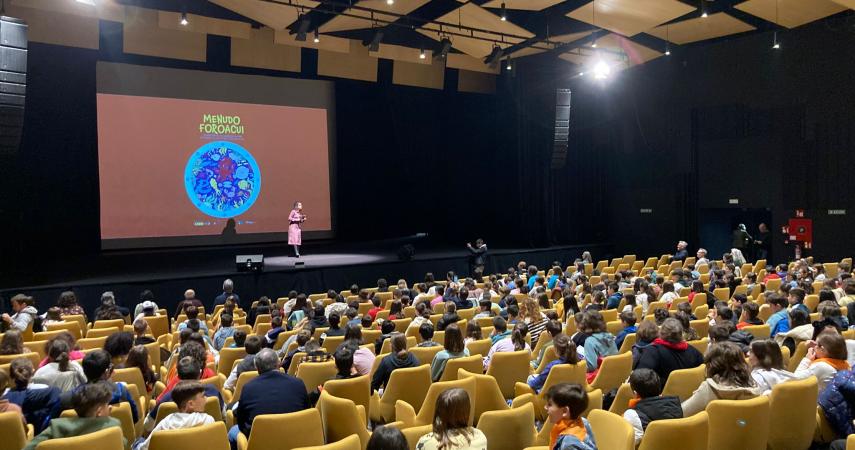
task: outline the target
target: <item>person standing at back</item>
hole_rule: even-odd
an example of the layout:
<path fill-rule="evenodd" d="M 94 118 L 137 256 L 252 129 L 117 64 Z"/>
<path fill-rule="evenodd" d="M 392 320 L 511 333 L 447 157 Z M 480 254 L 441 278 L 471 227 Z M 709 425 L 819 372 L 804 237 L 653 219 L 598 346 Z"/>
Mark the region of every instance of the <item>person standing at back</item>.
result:
<path fill-rule="evenodd" d="M 213 306 L 211 312 L 218 305 L 225 305 L 226 300 L 229 296 L 233 296 L 235 300 L 235 303 L 239 305 L 240 300 L 238 295 L 234 291 L 234 282 L 230 279 L 226 279 L 223 283 L 223 292 L 214 299 Z"/>
<path fill-rule="evenodd" d="M 476 240 L 474 247 L 471 243 L 467 243 L 467 249 L 470 253 L 469 260 L 469 272 L 471 277 L 475 278 L 475 273 L 483 274 L 487 250 L 487 246 L 481 238 Z M 480 279 L 476 279 L 476 282 L 480 282 Z"/>

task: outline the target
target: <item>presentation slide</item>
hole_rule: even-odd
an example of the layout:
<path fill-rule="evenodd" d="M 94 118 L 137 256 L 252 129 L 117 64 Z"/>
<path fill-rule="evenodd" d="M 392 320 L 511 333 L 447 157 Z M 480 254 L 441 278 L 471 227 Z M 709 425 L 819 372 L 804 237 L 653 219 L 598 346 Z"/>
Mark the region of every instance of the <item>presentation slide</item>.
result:
<path fill-rule="evenodd" d="M 111 93 L 97 93 L 101 229 L 102 247 L 111 248 L 224 244 L 283 240 L 287 238 L 289 212 L 296 201 L 302 202 L 307 221 L 303 224 L 303 238 L 321 237 L 332 230 L 330 171 L 329 112 L 327 108 L 190 98 Z M 246 86 L 253 82 L 233 75 Z M 240 82 L 230 89 L 240 89 Z"/>

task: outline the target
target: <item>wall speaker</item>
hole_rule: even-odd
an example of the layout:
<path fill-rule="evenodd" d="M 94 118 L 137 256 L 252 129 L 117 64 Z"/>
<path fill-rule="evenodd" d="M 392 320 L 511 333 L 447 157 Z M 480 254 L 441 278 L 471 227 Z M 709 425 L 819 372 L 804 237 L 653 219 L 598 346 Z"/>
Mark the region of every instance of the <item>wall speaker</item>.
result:
<path fill-rule="evenodd" d="M 566 164 L 569 136 L 570 107 L 571 93 L 570 89 L 556 89 L 556 110 L 553 148 L 551 164 L 551 169 L 559 169 L 564 168 Z"/>
<path fill-rule="evenodd" d="M 239 272 L 261 272 L 264 268 L 264 255 L 236 255 L 236 270 Z"/>
<path fill-rule="evenodd" d="M 5 16 L 0 16 L 0 154 L 13 154 L 17 152 L 21 140 L 26 92 L 27 50 L 28 43 L 26 23 L 22 20 Z"/>

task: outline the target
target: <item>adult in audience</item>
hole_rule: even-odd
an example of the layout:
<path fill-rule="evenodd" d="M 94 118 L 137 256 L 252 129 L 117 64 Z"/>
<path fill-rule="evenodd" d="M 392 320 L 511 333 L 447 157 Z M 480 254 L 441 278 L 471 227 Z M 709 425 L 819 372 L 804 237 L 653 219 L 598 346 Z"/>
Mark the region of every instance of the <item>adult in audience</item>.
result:
<path fill-rule="evenodd" d="M 409 450 L 409 445 L 405 437 L 401 431 L 396 428 L 388 426 L 379 426 L 373 430 L 373 432 L 367 444 L 367 450 Z"/>
<path fill-rule="evenodd" d="M 114 320 L 123 319 L 130 314 L 128 309 L 117 304 L 115 297 L 112 291 L 105 291 L 101 297 L 101 304 L 95 311 L 95 320 Z"/>
<path fill-rule="evenodd" d="M 650 422 L 658 420 L 683 418 L 683 413 L 679 397 L 675 396 L 661 396 L 663 384 L 656 373 L 649 369 L 636 369 L 631 374 L 629 380 L 630 386 L 637 400 L 630 402 L 630 406 L 623 414 L 624 419 L 633 426 L 636 446 L 640 443 L 644 433 Z"/>
<path fill-rule="evenodd" d="M 65 291 L 60 294 L 56 305 L 59 307 L 62 316 L 73 315 L 81 315 L 86 317 L 85 311 L 82 306 L 79 305 L 76 295 L 73 291 Z"/>
<path fill-rule="evenodd" d="M 677 243 L 676 251 L 674 255 L 672 256 L 671 261 L 684 261 L 688 256 L 687 246 L 688 246 L 687 242 L 682 240 Z"/>
<path fill-rule="evenodd" d="M 230 279 L 225 279 L 222 286 L 223 292 L 216 297 L 213 302 L 214 309 L 218 305 L 224 305 L 226 301 L 229 297 L 233 297 L 236 304 L 239 304 L 240 300 L 239 296 L 234 292 L 234 282 Z"/>
<path fill-rule="evenodd" d="M 816 341 L 808 341 L 808 348 L 806 356 L 801 360 L 795 372 L 797 378 L 806 378 L 812 375 L 817 377 L 820 393 L 834 377 L 838 371 L 844 371 L 852 369 L 847 361 L 848 356 L 845 339 L 835 329 L 826 329 L 817 336 Z"/>
<path fill-rule="evenodd" d="M 659 337 L 654 340 L 652 346 L 643 352 L 635 369 L 651 369 L 656 373 L 663 386 L 670 373 L 676 370 L 696 367 L 702 364 L 704 360 L 703 355 L 695 348 L 689 345 L 683 338 L 683 327 L 677 319 L 671 318 L 665 320 L 659 332 Z"/>
<path fill-rule="evenodd" d="M 420 438 L 416 446 L 417 450 L 486 450 L 488 445 L 486 436 L 480 430 L 469 425 L 469 420 L 471 412 L 471 406 L 469 394 L 465 390 L 458 388 L 453 388 L 441 393 L 436 401 L 435 412 L 432 431 Z"/>
<path fill-rule="evenodd" d="M 67 342 L 60 339 L 54 340 L 48 351 L 48 363 L 37 370 L 33 377 L 33 382 L 55 387 L 62 392 L 67 392 L 72 390 L 78 386 L 85 383 L 87 379 L 82 368 L 79 363 L 70 360 L 69 354 L 71 350 Z"/>
<path fill-rule="evenodd" d="M 143 290 L 140 294 L 139 299 L 139 303 L 135 307 L 133 317 L 138 318 L 143 313 L 145 309 L 152 310 L 156 313 L 159 308 L 155 301 L 155 298 L 153 292 L 149 290 Z"/>
<path fill-rule="evenodd" d="M 709 265 L 711 263 L 710 262 L 707 258 L 707 250 L 703 248 L 700 248 L 697 250 L 695 267 L 699 268 L 703 264 Z"/>
<path fill-rule="evenodd" d="M 407 350 L 407 341 L 406 336 L 402 333 L 396 332 L 390 337 L 391 343 L 391 353 L 383 358 L 380 363 L 372 378 L 371 387 L 374 392 L 385 387 L 393 371 L 400 368 L 418 367 L 420 363 L 416 357 Z"/>
<path fill-rule="evenodd" d="M 141 438 L 132 446 L 133 450 L 147 450 L 153 434 L 163 430 L 185 429 L 214 423 L 215 419 L 205 412 L 206 397 L 205 392 L 205 386 L 197 381 L 180 381 L 172 391 L 172 399 L 176 404 L 178 411 L 167 416 L 157 424 L 147 438 Z"/>
<path fill-rule="evenodd" d="M 204 306 L 202 302 L 196 298 L 196 294 L 195 290 L 191 289 L 187 289 L 184 293 L 183 299 L 177 304 L 175 311 L 175 317 L 186 311 L 187 307 L 192 306 L 197 307 L 195 308 L 200 309 Z"/>
<path fill-rule="evenodd" d="M 121 427 L 119 420 L 110 416 L 110 400 L 112 395 L 109 386 L 103 382 L 84 385 L 72 395 L 72 404 L 78 417 L 70 418 L 56 418 L 51 421 L 48 428 L 40 433 L 24 447 L 24 450 L 33 450 L 42 442 L 52 439 L 80 436 L 113 427 Z M 123 442 L 127 442 L 123 436 Z"/>
<path fill-rule="evenodd" d="M 785 370 L 784 365 L 783 357 L 780 346 L 772 340 L 756 340 L 751 343 L 748 358 L 748 362 L 751 369 L 751 375 L 763 394 L 768 395 L 773 387 L 780 383 L 796 379 L 795 375 L 791 372 Z"/>
<path fill-rule="evenodd" d="M 14 314 L 10 315 L 5 313 L 0 315 L 0 319 L 5 325 L 5 329 L 15 329 L 24 333 L 29 327 L 30 331 L 38 314 L 33 297 L 22 294 L 17 294 L 10 299 L 10 304 Z"/>
<path fill-rule="evenodd" d="M 527 380 L 528 385 L 538 393 L 542 389 L 552 368 L 559 364 L 577 364 L 580 360 L 577 351 L 577 347 L 570 338 L 563 334 L 559 334 L 553 339 L 554 345 L 553 350 L 559 358 L 549 362 L 541 373 L 530 375 Z"/>
<path fill-rule="evenodd" d="M 300 411 L 309 408 L 309 403 L 306 388 L 302 380 L 277 370 L 279 366 L 279 361 L 275 352 L 270 349 L 263 349 L 255 356 L 255 365 L 259 375 L 244 386 L 239 403 L 234 410 L 235 424 L 229 432 L 229 439 L 234 449 L 236 447 L 238 431 L 246 436 L 250 435 L 252 424 L 256 416 L 264 414 L 282 414 Z"/>
<path fill-rule="evenodd" d="M 193 381 L 199 381 L 202 374 L 201 368 L 198 363 L 191 357 L 183 357 L 177 364 L 179 381 L 176 386 L 182 382 Z M 174 401 L 173 392 L 173 388 L 164 392 L 164 393 L 146 417 L 144 423 L 144 429 L 148 434 L 154 427 L 158 410 L 163 403 Z M 212 397 L 217 398 L 221 409 L 224 407 L 224 401 L 220 392 L 214 384 L 203 384 L 205 397 Z"/>
<path fill-rule="evenodd" d="M 60 399 L 60 389 L 43 384 L 33 383 L 32 380 L 35 370 L 30 360 L 26 358 L 17 358 L 11 362 L 9 369 L 11 385 L 1 397 L 20 407 L 28 424 L 33 424 L 36 434 L 40 432 L 51 418 L 51 410 Z"/>
<path fill-rule="evenodd" d="M 224 388 L 233 392 L 238 379 L 241 374 L 247 371 L 251 371 L 255 369 L 254 358 L 264 346 L 263 345 L 262 338 L 256 335 L 247 336 L 244 347 L 246 351 L 246 355 L 239 364 L 235 365 L 231 370 L 229 375 L 224 384 Z"/>
<path fill-rule="evenodd" d="M 690 398 L 681 404 L 685 418 L 704 410 L 709 403 L 714 400 L 738 400 L 754 398 L 763 393 L 752 378 L 750 369 L 744 358 L 744 354 L 738 346 L 728 342 L 726 342 L 710 346 L 703 360 L 706 365 L 706 378 Z"/>
<path fill-rule="evenodd" d="M 445 330 L 444 349 L 437 353 L 434 357 L 431 364 L 431 376 L 433 381 L 437 381 L 441 378 L 448 360 L 462 357 L 469 356 L 469 351 L 465 347 L 463 336 L 461 331 L 456 323 L 451 323 Z"/>
<path fill-rule="evenodd" d="M 487 356 L 483 358 L 484 370 L 488 369 L 492 360 L 496 353 L 526 350 L 531 354 L 531 348 L 525 339 L 528 332 L 527 325 L 523 323 L 517 323 L 508 337 L 499 340 L 491 346 Z M 502 320 L 499 316 L 497 319 Z"/>

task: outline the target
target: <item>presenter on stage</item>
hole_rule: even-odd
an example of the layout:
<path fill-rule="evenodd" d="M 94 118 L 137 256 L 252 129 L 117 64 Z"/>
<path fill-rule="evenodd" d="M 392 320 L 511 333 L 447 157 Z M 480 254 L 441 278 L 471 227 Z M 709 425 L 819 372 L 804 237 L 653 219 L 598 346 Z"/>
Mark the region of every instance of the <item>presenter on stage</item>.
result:
<path fill-rule="evenodd" d="M 467 248 L 470 253 L 469 261 L 470 271 L 470 276 L 475 277 L 483 276 L 487 247 L 483 240 L 479 238 L 477 239 L 474 248 L 471 243 L 467 243 Z M 480 281 L 480 277 L 479 280 L 475 281 Z"/>
<path fill-rule="evenodd" d="M 288 242 L 289 245 L 293 246 L 296 258 L 300 258 L 300 247 L 302 243 L 301 232 L 302 223 L 306 221 L 307 217 L 303 212 L 302 202 L 296 201 L 289 215 Z"/>

